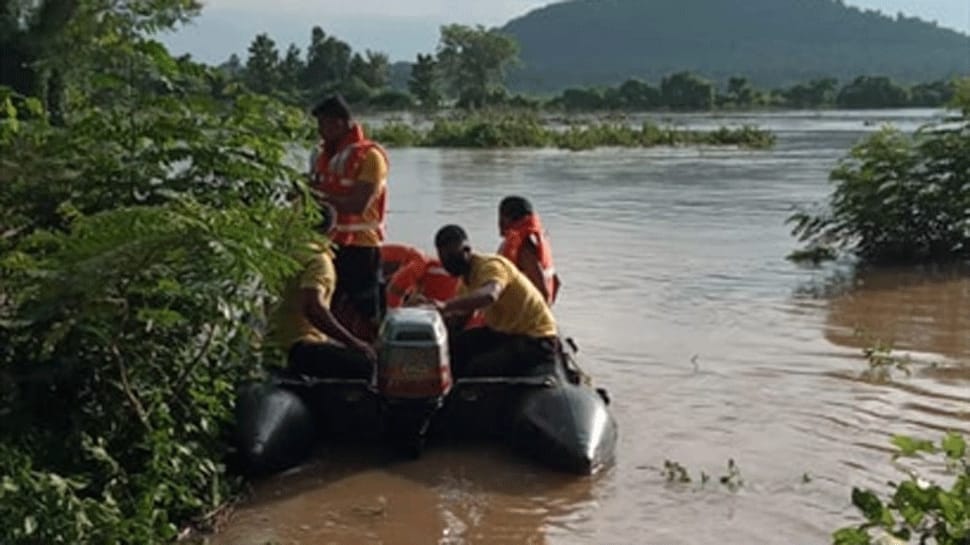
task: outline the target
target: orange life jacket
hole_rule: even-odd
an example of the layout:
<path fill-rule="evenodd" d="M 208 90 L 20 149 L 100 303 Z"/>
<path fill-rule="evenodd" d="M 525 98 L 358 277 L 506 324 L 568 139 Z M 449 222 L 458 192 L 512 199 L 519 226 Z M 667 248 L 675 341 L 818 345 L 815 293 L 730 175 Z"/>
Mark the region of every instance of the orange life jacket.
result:
<path fill-rule="evenodd" d="M 412 293 L 418 293 L 430 299 L 440 301 L 446 301 L 456 296 L 460 279 L 452 276 L 442 267 L 440 261 L 422 256 L 402 267 L 394 274 L 387 286 L 387 308 L 401 307 L 405 297 Z"/>
<path fill-rule="evenodd" d="M 505 231 L 503 240 L 498 253 L 518 265 L 519 254 L 525 241 L 531 241 L 535 249 L 548 296 L 547 304 L 551 304 L 555 301 L 560 285 L 554 266 L 550 244 L 541 224 L 539 217 L 535 214 L 530 214 L 514 223 Z"/>
<path fill-rule="evenodd" d="M 423 259 L 424 255 L 421 251 L 412 246 L 404 244 L 395 244 L 382 244 L 380 250 L 383 270 L 386 278 L 390 278 L 395 272 L 415 259 Z"/>
<path fill-rule="evenodd" d="M 373 149 L 379 151 L 387 163 L 388 159 L 386 152 L 376 143 L 367 139 L 359 125 L 354 125 L 349 133 L 330 154 L 325 147 L 317 156 L 312 187 L 317 190 L 329 195 L 346 195 L 350 193 L 359 175 L 362 164 L 367 154 Z M 369 206 L 377 209 L 379 218 L 375 221 L 366 221 L 362 215 L 343 213 L 337 213 L 335 232 L 332 238 L 333 242 L 339 245 L 353 245 L 357 233 L 376 230 L 379 240 L 384 240 L 386 205 L 386 186 L 384 186 Z"/>

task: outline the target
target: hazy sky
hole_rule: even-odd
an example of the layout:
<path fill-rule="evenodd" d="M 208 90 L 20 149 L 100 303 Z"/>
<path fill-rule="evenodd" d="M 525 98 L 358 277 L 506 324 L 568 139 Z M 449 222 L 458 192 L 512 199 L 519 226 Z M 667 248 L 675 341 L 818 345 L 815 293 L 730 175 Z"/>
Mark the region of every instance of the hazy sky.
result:
<path fill-rule="evenodd" d="M 172 35 L 167 35 L 162 38 L 176 54 L 190 53 L 198 59 L 214 63 L 221 62 L 235 51 L 244 59 L 247 46 L 255 34 L 266 31 L 278 44 L 282 53 L 292 41 L 302 48 L 307 46 L 311 27 L 317 25 L 351 44 L 356 49 L 371 49 L 388 52 L 393 60 L 411 60 L 417 52 L 432 52 L 437 41 L 439 26 L 451 22 L 492 26 L 500 25 L 535 8 L 552 3 L 548 0 L 203 0 L 205 7 L 202 15 L 187 27 Z M 879 10 L 892 15 L 900 11 L 970 34 L 970 0 L 845 0 L 847 4 Z"/>

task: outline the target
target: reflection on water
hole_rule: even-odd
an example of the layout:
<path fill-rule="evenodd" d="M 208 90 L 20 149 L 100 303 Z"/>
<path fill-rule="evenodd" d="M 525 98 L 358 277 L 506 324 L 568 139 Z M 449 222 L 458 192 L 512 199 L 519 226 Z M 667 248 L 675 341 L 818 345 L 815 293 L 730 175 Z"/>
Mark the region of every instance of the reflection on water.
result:
<path fill-rule="evenodd" d="M 253 498 L 235 517 L 237 522 L 218 537 L 218 542 L 245 545 L 264 545 L 268 543 L 370 543 L 393 544 L 436 543 L 443 545 L 462 543 L 506 543 L 545 544 L 548 528 L 569 530 L 574 513 L 587 508 L 592 500 L 592 480 L 546 475 L 500 451 L 485 446 L 471 451 L 468 447 L 440 446 L 419 462 L 397 462 L 382 458 L 375 451 L 349 447 L 321 452 L 319 461 L 299 470 L 258 484 Z M 509 470 L 495 473 L 495 464 L 503 465 Z"/>
<path fill-rule="evenodd" d="M 793 205 L 823 200 L 829 190 L 828 171 L 852 144 L 887 118 L 913 128 L 926 119 L 928 112 L 824 113 L 729 119 L 769 125 L 780 133 L 775 150 L 700 149 L 484 151 L 392 150 L 389 229 L 392 239 L 431 249 L 432 234 L 444 223 L 461 222 L 481 250 L 497 247 L 496 206 L 503 196 L 515 192 L 534 200 L 550 233 L 564 287 L 555 311 L 563 328 L 578 340 L 584 365 L 611 391 L 621 434 L 618 466 L 594 479 L 569 479 L 513 458 L 499 447 L 433 447 L 420 461 L 394 465 L 371 452 L 323 453 L 319 462 L 301 473 L 264 482 L 215 543 L 231 544 L 410 543 L 522 543 L 793 544 L 829 542 L 830 533 L 853 517 L 849 494 L 852 486 L 882 487 L 898 475 L 887 459 L 888 438 L 895 433 L 934 437 L 942 429 L 970 430 L 970 276 L 966 268 L 852 272 L 850 267 L 803 268 L 783 260 L 795 245 L 784 223 Z M 923 362 L 911 378 L 901 375 L 884 382 L 863 381 L 865 337 L 855 337 L 856 330 L 895 345 Z M 736 493 L 714 484 L 673 485 L 660 474 L 665 459 L 679 462 L 694 474 L 721 475 L 729 458 L 737 462 L 746 485 Z M 710 116 L 680 116 L 677 121 L 698 127 L 724 121 Z"/>
<path fill-rule="evenodd" d="M 834 344 L 859 348 L 863 348 L 876 339 L 902 350 L 943 355 L 953 359 L 970 361 L 970 266 L 956 266 L 941 268 L 928 267 L 860 272 L 853 276 L 851 289 L 833 297 L 829 305 L 826 338 Z"/>

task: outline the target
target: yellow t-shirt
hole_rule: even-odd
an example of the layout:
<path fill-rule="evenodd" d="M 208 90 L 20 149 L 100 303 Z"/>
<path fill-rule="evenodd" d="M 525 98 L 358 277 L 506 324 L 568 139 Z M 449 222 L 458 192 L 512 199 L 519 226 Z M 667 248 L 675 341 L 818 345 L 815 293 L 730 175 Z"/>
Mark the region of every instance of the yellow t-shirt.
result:
<path fill-rule="evenodd" d="M 462 285 L 462 294 L 479 288 L 492 281 L 497 282 L 503 290 L 496 302 L 486 308 L 483 313 L 486 326 L 503 333 L 523 335 L 538 338 L 556 336 L 557 326 L 553 315 L 540 293 L 526 276 L 510 261 L 502 256 L 482 254 L 472 254 L 471 269 Z"/>
<path fill-rule="evenodd" d="M 327 342 L 327 336 L 310 323 L 305 316 L 301 304 L 301 290 L 314 288 L 320 291 L 324 301 L 328 306 L 336 284 L 336 274 L 333 262 L 333 257 L 330 251 L 314 247 L 301 257 L 301 262 L 305 263 L 305 269 L 293 277 L 285 288 L 282 299 L 274 311 L 270 323 L 270 340 L 285 351 L 298 341 L 318 342 Z"/>
<path fill-rule="evenodd" d="M 379 201 L 382 192 L 386 190 L 386 181 L 388 174 L 388 166 L 382 154 L 377 149 L 372 148 L 366 154 L 361 164 L 356 180 L 368 183 L 379 184 L 371 203 L 364 211 L 362 215 L 364 221 L 376 223 L 380 221 Z M 377 229 L 355 233 L 353 246 L 378 247 L 381 243 Z"/>

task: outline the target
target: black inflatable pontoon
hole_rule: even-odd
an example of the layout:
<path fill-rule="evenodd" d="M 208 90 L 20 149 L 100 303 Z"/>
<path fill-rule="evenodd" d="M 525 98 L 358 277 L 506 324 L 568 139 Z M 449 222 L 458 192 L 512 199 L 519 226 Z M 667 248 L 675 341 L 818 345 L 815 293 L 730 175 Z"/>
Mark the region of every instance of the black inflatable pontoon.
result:
<path fill-rule="evenodd" d="M 446 362 L 441 368 L 434 364 L 438 379 L 428 391 L 428 375 L 394 373 L 394 361 L 403 361 L 402 370 L 417 364 L 416 350 L 441 342 L 435 335 L 422 336 L 398 327 L 399 337 L 386 332 L 376 384 L 362 380 L 325 379 L 291 375 L 284 371 L 275 374 L 265 383 L 245 386 L 237 399 L 235 432 L 236 466 L 247 474 L 263 474 L 281 471 L 306 461 L 317 441 L 337 442 L 384 439 L 416 456 L 427 439 L 491 439 L 509 443 L 517 450 L 550 467 L 587 476 L 612 463 L 618 435 L 616 422 L 608 409 L 606 394 L 583 383 L 574 361 L 575 345 L 568 341 L 554 370 L 534 376 L 462 378 L 452 384 Z M 404 377 L 423 377 L 421 382 L 402 382 Z M 405 311 L 404 319 L 415 319 L 415 312 Z M 404 359 L 389 352 L 403 349 Z M 417 318 L 436 320 L 428 315 Z"/>

